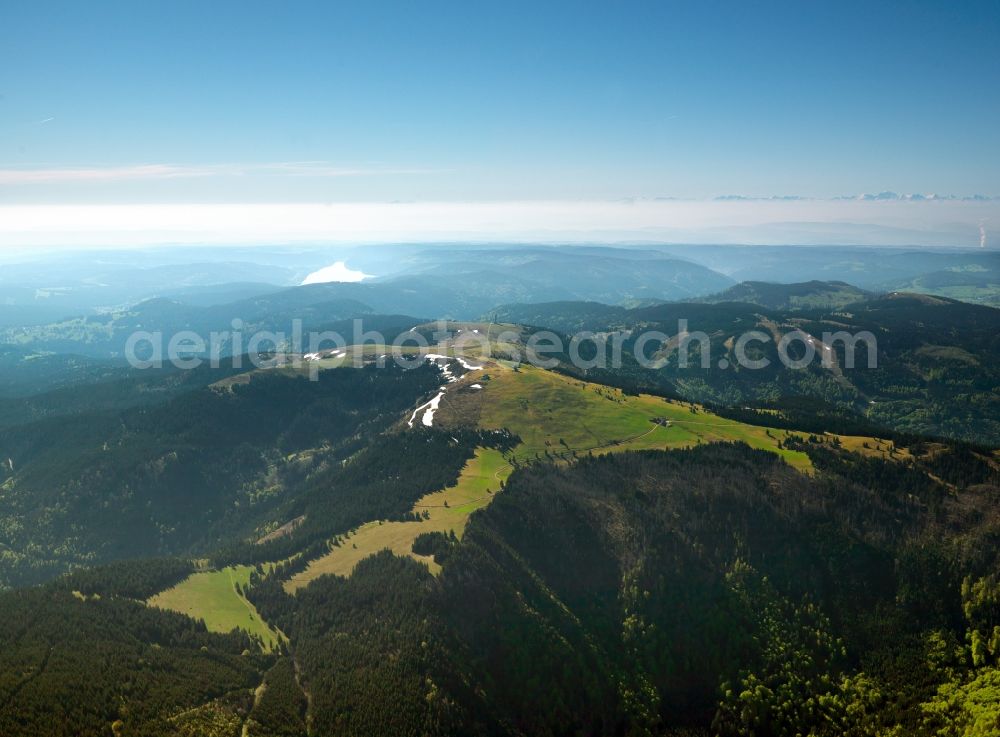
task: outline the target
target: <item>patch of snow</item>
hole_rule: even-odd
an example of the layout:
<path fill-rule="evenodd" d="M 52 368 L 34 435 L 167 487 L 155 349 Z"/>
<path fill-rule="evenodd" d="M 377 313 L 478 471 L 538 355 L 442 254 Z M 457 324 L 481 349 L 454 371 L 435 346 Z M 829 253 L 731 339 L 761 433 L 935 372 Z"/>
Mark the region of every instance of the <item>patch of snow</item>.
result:
<path fill-rule="evenodd" d="M 444 395 L 444 390 L 443 390 L 431 400 L 429 408 L 425 412 L 423 416 L 422 421 L 425 426 L 431 427 L 433 424 L 434 415 L 439 406 L 440 402 Z"/>
<path fill-rule="evenodd" d="M 451 371 L 449 365 L 451 361 L 457 361 L 468 370 L 477 370 L 483 367 L 470 364 L 462 358 L 433 353 L 424 354 L 425 359 L 436 363 L 440 369 L 447 383 L 453 383 L 459 380 Z M 435 397 L 428 402 L 416 408 L 408 421 L 408 427 L 413 427 L 418 415 L 422 412 L 422 424 L 432 428 L 434 416 L 445 393 L 447 387 L 443 387 Z M 482 388 L 481 384 L 475 384 L 470 387 L 478 390 Z"/>
<path fill-rule="evenodd" d="M 477 383 L 478 384 L 473 384 L 468 388 L 474 389 L 478 389 L 476 390 L 482 389 L 482 385 Z"/>
<path fill-rule="evenodd" d="M 425 356 L 428 360 L 437 361 L 435 360 L 456 361 L 466 369 L 469 371 L 482 369 L 484 367 L 474 365 L 465 360 L 463 357 L 457 356 L 448 356 L 439 354 L 429 353 Z"/>
<path fill-rule="evenodd" d="M 445 393 L 443 388 L 434 398 L 414 410 L 408 422 L 408 427 L 412 428 L 418 414 L 423 410 L 422 424 L 428 427 L 432 427 L 435 412 L 436 412 Z"/>
<path fill-rule="evenodd" d="M 433 362 L 444 361 L 444 364 L 437 364 L 442 372 L 443 375 L 449 383 L 457 381 L 458 377 L 455 377 L 451 372 L 449 366 L 450 361 L 454 359 L 451 357 L 445 355 L 429 353 L 425 355 L 426 359 Z"/>

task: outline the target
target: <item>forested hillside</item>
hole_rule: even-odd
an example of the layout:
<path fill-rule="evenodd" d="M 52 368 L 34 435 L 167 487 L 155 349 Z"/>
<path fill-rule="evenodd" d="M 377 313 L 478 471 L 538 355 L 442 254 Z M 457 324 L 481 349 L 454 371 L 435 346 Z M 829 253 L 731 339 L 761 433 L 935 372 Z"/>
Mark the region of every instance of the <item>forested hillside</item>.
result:
<path fill-rule="evenodd" d="M 238 734 L 242 714 L 250 709 L 253 690 L 269 660 L 258 654 L 256 645 L 240 632 L 224 635 L 206 633 L 203 625 L 181 615 L 158 611 L 133 601 L 99 598 L 83 600 L 64 590 L 42 588 L 0 594 L 0 642 L 4 643 L 0 657 L 0 733 L 10 737 L 102 737 L 133 734 L 148 737 Z"/>
<path fill-rule="evenodd" d="M 894 473 L 869 473 L 836 450 L 821 449 L 844 460 L 813 479 L 797 474 L 772 455 L 732 444 L 665 453 L 637 453 L 585 459 L 567 468 L 543 465 L 516 472 L 494 504 L 476 515 L 437 579 L 416 563 L 384 554 L 368 560 L 350 579 L 322 578 L 292 598 L 274 580 L 265 578 L 251 593 L 259 608 L 293 637 L 307 690 L 314 694 L 313 725 L 319 734 L 818 734 L 989 734 L 963 730 L 998 716 L 989 702 L 999 650 L 993 641 L 996 553 L 998 485 L 975 485 L 950 491 L 924 476 L 923 488 L 904 491 Z M 895 461 L 870 461 L 874 468 L 894 469 Z M 976 700 L 957 701 L 958 693 L 976 693 Z"/>
<path fill-rule="evenodd" d="M 218 548 L 220 539 L 242 538 L 274 521 L 276 511 L 307 478 L 359 450 L 439 382 L 438 371 L 428 366 L 414 370 L 345 369 L 322 372 L 319 381 L 272 371 L 256 374 L 248 381 L 190 391 L 161 404 L 118 411 L 96 410 L 0 429 L 0 521 L 0 542 L 4 549 L 3 581 L 6 586 L 43 580 L 72 566 L 127 557 L 209 552 Z"/>

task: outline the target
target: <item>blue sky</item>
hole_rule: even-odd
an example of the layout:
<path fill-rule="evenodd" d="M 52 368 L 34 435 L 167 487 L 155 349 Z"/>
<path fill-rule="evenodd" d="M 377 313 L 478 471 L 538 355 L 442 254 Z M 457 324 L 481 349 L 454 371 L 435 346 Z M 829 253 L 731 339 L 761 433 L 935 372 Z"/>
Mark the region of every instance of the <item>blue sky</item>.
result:
<path fill-rule="evenodd" d="M 1000 2 L 760 2 L 366 2 L 362 3 L 146 2 L 7 2 L 0 5 L 0 206 L 30 204 L 243 203 L 602 200 L 667 197 L 699 200 L 729 194 L 823 198 L 877 191 L 1000 195 Z"/>

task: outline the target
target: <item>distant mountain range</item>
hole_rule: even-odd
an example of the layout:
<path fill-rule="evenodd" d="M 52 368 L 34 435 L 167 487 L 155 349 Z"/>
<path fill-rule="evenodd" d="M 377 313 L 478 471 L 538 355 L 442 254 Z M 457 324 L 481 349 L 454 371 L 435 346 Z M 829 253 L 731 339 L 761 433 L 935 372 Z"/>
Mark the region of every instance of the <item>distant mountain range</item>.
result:
<path fill-rule="evenodd" d="M 67 340 L 80 342 L 82 318 L 131 325 L 130 313 L 169 312 L 182 323 L 215 326 L 213 313 L 253 320 L 255 297 L 269 316 L 303 306 L 352 300 L 357 303 L 349 316 L 374 313 L 471 319 L 504 304 L 589 300 L 632 307 L 687 299 L 741 299 L 779 306 L 745 287 L 729 294 L 724 291 L 743 282 L 777 283 L 842 282 L 865 292 L 909 291 L 934 294 L 982 304 L 1000 305 L 1000 253 L 985 250 L 939 251 L 875 248 L 696 246 L 593 247 L 587 246 L 448 246 L 404 245 L 347 249 L 260 249 L 257 263 L 252 249 L 202 249 L 194 262 L 190 250 L 84 254 L 4 265 L 0 273 L 0 330 L 7 329 L 5 340 L 64 350 Z M 308 274 L 333 261 L 346 259 L 348 265 L 378 276 L 360 283 L 315 284 L 300 292 L 295 288 Z M 851 298 L 849 290 L 839 285 L 838 294 L 814 295 L 812 304 L 829 304 Z M 318 321 L 341 319 L 345 311 L 332 309 Z M 780 306 L 808 305 L 809 301 L 802 295 Z M 92 325 L 81 332 L 87 344 Z M 138 306 L 155 298 L 154 305 Z"/>

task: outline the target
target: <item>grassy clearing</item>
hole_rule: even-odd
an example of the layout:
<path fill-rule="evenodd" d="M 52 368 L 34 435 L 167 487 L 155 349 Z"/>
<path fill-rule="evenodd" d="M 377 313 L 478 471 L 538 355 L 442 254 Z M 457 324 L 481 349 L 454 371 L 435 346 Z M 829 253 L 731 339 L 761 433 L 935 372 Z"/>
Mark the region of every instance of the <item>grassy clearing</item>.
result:
<path fill-rule="evenodd" d="M 279 635 L 267 625 L 257 612 L 253 605 L 236 590 L 237 583 L 244 587 L 248 585 L 251 566 L 236 566 L 217 570 L 196 572 L 175 586 L 156 595 L 147 602 L 150 606 L 176 611 L 204 621 L 210 631 L 224 633 L 238 628 L 261 638 L 267 651 L 271 650 L 278 644 Z"/>
<path fill-rule="evenodd" d="M 881 458 L 885 460 L 893 460 L 902 461 L 914 459 L 908 448 L 895 446 L 894 441 L 864 436 L 835 435 L 831 433 L 826 433 L 822 436 L 825 441 L 832 441 L 835 437 L 839 442 L 841 448 L 864 456 Z"/>
<path fill-rule="evenodd" d="M 585 452 L 603 453 L 645 449 L 678 449 L 709 442 L 744 442 L 752 447 L 776 453 L 794 468 L 807 473 L 812 473 L 812 464 L 804 452 L 779 447 L 779 443 L 792 436 L 803 437 L 806 433 L 746 424 L 719 416 L 695 404 L 647 395 L 632 396 L 613 388 L 585 382 L 525 365 L 516 372 L 503 364 L 488 367 L 491 379 L 472 400 L 479 403 L 473 410 L 477 413 L 479 426 L 488 429 L 504 427 L 521 436 L 522 444 L 514 452 L 519 461 L 547 455 L 566 458 Z M 835 437 L 843 449 L 865 456 L 900 461 L 911 460 L 910 452 L 888 440 L 864 436 L 837 435 L 827 433 L 822 436 L 830 443 Z M 441 418 L 447 424 L 448 412 L 442 412 Z M 654 417 L 669 424 L 654 424 Z M 467 411 L 459 404 L 457 412 Z"/>
<path fill-rule="evenodd" d="M 629 450 L 682 448 L 713 441 L 738 441 L 779 454 L 792 466 L 804 471 L 811 471 L 811 463 L 803 452 L 779 448 L 779 441 L 791 434 L 783 430 L 753 426 L 723 418 L 689 403 L 670 401 L 648 395 L 630 396 L 617 389 L 585 382 L 531 367 L 522 367 L 518 372 L 499 366 L 491 369 L 491 378 L 478 397 L 479 425 L 484 428 L 507 428 L 521 437 L 523 443 L 514 452 L 519 461 L 549 455 L 564 456 L 588 452 L 601 453 Z M 653 421 L 657 418 L 670 424 L 661 426 Z"/>
<path fill-rule="evenodd" d="M 433 573 L 438 573 L 439 567 L 432 558 L 413 554 L 411 548 L 414 540 L 420 533 L 454 531 L 460 538 L 472 512 L 487 505 L 512 470 L 498 450 L 480 448 L 466 465 L 455 486 L 423 496 L 412 508 L 415 513 L 428 516 L 418 522 L 372 521 L 353 531 L 328 554 L 314 561 L 303 571 L 295 575 L 285 583 L 286 591 L 293 592 L 324 574 L 349 576 L 359 561 L 384 549 L 388 549 L 398 555 L 409 555 L 427 564 Z"/>

